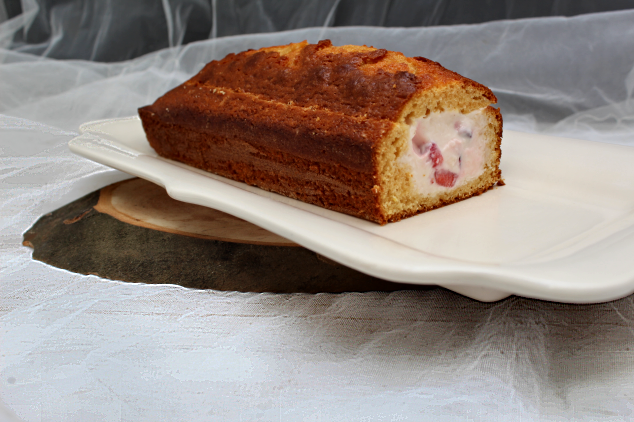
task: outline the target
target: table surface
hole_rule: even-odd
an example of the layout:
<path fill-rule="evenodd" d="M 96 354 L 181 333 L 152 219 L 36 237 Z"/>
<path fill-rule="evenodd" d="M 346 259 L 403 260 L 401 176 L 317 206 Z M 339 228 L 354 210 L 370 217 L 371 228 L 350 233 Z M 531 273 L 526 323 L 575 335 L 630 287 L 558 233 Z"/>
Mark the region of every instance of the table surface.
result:
<path fill-rule="evenodd" d="M 400 29 L 357 28 L 317 29 L 221 39 L 160 52 L 128 62 L 111 64 L 46 60 L 0 49 L 0 186 L 2 198 L 0 205 L 0 399 L 0 417 L 11 412 L 24 421 L 261 420 L 265 421 L 518 420 L 622 420 L 634 417 L 634 308 L 631 297 L 597 305 L 569 305 L 512 297 L 496 303 L 480 303 L 445 290 L 323 294 L 266 294 L 187 289 L 176 285 L 130 284 L 64 272 L 31 259 L 31 249 L 21 246 L 22 234 L 42 215 L 99 188 L 130 177 L 71 154 L 66 145 L 84 121 L 129 115 L 196 71 L 205 62 L 233 51 L 306 39 L 331 38 L 335 44 L 365 43 L 429 57 L 491 87 L 498 96 L 508 129 L 633 145 L 634 12 L 619 12 L 574 17 L 495 22 L 472 26 Z"/>

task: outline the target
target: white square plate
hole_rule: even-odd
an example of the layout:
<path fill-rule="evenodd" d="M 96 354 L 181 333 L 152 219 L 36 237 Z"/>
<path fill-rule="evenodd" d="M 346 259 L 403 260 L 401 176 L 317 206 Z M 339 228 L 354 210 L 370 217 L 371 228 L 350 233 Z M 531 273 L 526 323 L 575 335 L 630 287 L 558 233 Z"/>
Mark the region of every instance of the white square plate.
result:
<path fill-rule="evenodd" d="M 174 199 L 218 209 L 258 225 L 349 267 L 387 280 L 416 284 L 437 284 L 478 300 L 495 301 L 513 294 L 562 302 L 601 302 L 622 297 L 634 292 L 634 148 L 593 142 L 505 131 L 502 146 L 502 170 L 506 185 L 465 201 L 384 226 L 297 201 L 158 157 L 147 141 L 138 117 L 86 123 L 80 128 L 83 134 L 69 142 L 70 149 L 79 155 L 164 186 Z"/>

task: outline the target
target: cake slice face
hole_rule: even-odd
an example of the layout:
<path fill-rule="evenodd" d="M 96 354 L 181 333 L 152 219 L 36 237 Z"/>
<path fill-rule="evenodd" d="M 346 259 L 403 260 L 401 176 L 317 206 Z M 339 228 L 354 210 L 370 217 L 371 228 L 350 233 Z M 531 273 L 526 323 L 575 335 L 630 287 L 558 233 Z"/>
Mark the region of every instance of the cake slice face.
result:
<path fill-rule="evenodd" d="M 400 53 L 364 46 L 334 46 L 327 40 L 314 44 L 305 42 L 242 52 L 208 64 L 194 77 L 160 97 L 154 104 L 138 109 L 150 145 L 163 157 L 312 204 L 382 224 L 392 222 L 482 193 L 500 181 L 499 163 L 502 122 L 500 112 L 489 105 L 498 101 L 488 88 L 444 68 L 440 64 L 421 57 L 409 58 Z"/>
<path fill-rule="evenodd" d="M 483 173 L 487 142 L 483 135 L 488 123 L 486 116 L 482 109 L 464 115 L 456 111 L 436 112 L 422 118 L 417 119 L 410 125 L 410 147 L 407 152 L 400 160 L 411 167 L 415 188 L 421 195 L 442 191 L 449 188 L 458 187 L 479 176 Z"/>
<path fill-rule="evenodd" d="M 465 113 L 455 110 L 427 112 L 422 117 L 412 118 L 407 122 L 404 136 L 396 142 L 393 161 L 394 165 L 384 167 L 392 169 L 392 174 L 385 174 L 383 178 L 385 190 L 389 194 L 384 196 L 384 209 L 387 221 L 397 221 L 403 218 L 452 203 L 483 192 L 498 183 L 501 175 L 499 169 L 501 132 L 502 126 L 501 117 L 498 110 L 489 106 Z"/>

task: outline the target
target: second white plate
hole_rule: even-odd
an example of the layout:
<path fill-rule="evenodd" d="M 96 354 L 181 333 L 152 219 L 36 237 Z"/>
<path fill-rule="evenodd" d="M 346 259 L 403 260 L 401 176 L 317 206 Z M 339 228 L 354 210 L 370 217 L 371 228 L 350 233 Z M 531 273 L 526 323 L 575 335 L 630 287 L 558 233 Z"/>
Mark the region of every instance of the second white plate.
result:
<path fill-rule="evenodd" d="M 90 159 L 164 186 L 172 198 L 221 210 L 258 225 L 352 268 L 387 280 L 417 284 L 437 284 L 478 300 L 493 301 L 513 294 L 562 302 L 599 302 L 621 297 L 634 292 L 634 148 L 584 141 L 505 131 L 502 146 L 502 171 L 506 184 L 477 197 L 395 223 L 382 226 L 294 200 L 158 157 L 147 141 L 138 117 L 87 123 L 81 127 L 82 134 L 68 144 L 72 151 Z"/>

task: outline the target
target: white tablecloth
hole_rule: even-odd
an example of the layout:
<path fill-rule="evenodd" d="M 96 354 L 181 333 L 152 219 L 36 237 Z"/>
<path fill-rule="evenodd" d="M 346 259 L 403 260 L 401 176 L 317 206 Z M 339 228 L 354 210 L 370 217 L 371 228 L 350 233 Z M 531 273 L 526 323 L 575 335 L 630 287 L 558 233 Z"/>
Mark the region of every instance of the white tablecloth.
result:
<path fill-rule="evenodd" d="M 206 62 L 234 51 L 307 39 L 331 38 L 335 44 L 352 43 L 367 44 L 427 57 L 491 87 L 499 97 L 506 128 L 634 145 L 634 11 L 561 18 L 504 21 L 468 26 L 424 28 L 319 28 L 207 41 L 152 54 L 128 62 L 108 64 L 78 61 L 55 61 L 0 49 L 1 247 L 0 278 L 0 410 L 0 419 L 32 421 L 391 421 L 634 420 L 634 297 L 598 305 L 566 305 L 513 297 L 494 304 L 479 303 L 442 289 L 388 293 L 306 294 L 260 294 L 193 290 L 173 285 L 130 284 L 70 273 L 31 260 L 31 250 L 21 245 L 22 235 L 40 216 L 105 185 L 129 177 L 71 154 L 66 146 L 81 122 L 130 115 L 197 71 Z M 0 37 L 16 29 L 0 24 Z"/>

